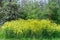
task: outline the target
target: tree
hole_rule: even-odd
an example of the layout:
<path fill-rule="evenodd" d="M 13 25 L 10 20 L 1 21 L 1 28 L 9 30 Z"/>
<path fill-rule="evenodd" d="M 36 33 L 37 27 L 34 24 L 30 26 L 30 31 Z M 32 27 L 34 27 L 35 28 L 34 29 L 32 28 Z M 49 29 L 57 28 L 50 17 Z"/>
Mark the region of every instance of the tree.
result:
<path fill-rule="evenodd" d="M 50 15 L 49 14 L 50 18 L 50 19 L 57 23 L 60 23 L 59 21 L 60 21 L 59 17 L 60 19 L 59 15 L 60 16 L 58 13 L 58 12 L 60 9 L 58 3 L 57 4 L 56 0 L 52 0 L 52 2 L 50 2 L 48 8 L 49 6 L 50 13 L 49 11 Z"/>
<path fill-rule="evenodd" d="M 3 2 L 2 4 L 3 0 L 0 0 L 0 7 L 4 6 L 3 5 Z"/>

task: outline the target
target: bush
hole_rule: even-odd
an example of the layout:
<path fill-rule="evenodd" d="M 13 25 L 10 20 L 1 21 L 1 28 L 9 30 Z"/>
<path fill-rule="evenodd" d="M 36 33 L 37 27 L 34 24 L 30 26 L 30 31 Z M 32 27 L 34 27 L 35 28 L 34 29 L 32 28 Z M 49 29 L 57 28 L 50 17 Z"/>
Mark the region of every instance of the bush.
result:
<path fill-rule="evenodd" d="M 59 30 L 60 26 L 54 23 L 50 23 L 52 22 L 48 20 L 25 20 L 19 19 L 21 20 L 10 21 L 12 22 L 6 22 L 2 27 L 3 32 L 4 30 L 4 34 L 6 38 L 15 38 L 28 37 L 37 37 L 35 38 L 44 37 L 56 37 L 56 36 L 59 37 L 60 37 L 60 33 L 59 35 L 60 31 L 60 28 Z M 59 36 L 57 36 L 57 35 L 58 35 Z"/>
<path fill-rule="evenodd" d="M 49 4 L 50 15 L 49 15 L 51 20 L 52 20 L 56 23 L 60 23 L 60 11 L 59 13 L 60 9 L 59 5 L 55 2 L 53 2 Z"/>
<path fill-rule="evenodd" d="M 20 4 L 19 6 L 18 4 L 13 2 L 14 3 L 9 3 L 5 4 L 5 13 L 6 15 L 5 16 L 7 20 L 12 20 L 20 18 L 24 19 L 26 16 L 21 10 L 20 8 Z"/>
<path fill-rule="evenodd" d="M 45 10 L 47 9 L 41 8 L 41 4 L 40 6 L 37 1 L 33 3 L 29 2 L 24 4 L 26 5 L 22 6 L 22 10 L 23 8 L 22 12 L 23 10 L 24 12 L 27 16 L 26 19 L 47 19 L 48 18 L 48 14 Z M 43 9 L 43 10 L 42 11 L 42 9 Z"/>
<path fill-rule="evenodd" d="M 0 7 L 0 16 L 1 14 L 0 19 L 1 19 L 5 21 L 15 20 L 19 18 L 26 19 L 26 17 L 27 15 L 21 10 L 20 5 L 14 2 L 9 2 L 11 3 L 8 2 L 4 4 L 3 7 Z"/>

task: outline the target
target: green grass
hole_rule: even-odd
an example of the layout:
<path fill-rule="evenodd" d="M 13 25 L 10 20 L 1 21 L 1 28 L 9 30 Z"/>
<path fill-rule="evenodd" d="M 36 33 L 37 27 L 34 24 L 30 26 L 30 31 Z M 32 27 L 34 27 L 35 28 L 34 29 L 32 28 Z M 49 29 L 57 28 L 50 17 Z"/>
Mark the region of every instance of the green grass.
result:
<path fill-rule="evenodd" d="M 46 38 L 47 39 L 43 38 L 38 38 L 40 39 L 32 38 L 22 38 L 20 39 L 0 39 L 1 40 L 60 40 L 60 38 L 54 38 L 50 39 Z"/>

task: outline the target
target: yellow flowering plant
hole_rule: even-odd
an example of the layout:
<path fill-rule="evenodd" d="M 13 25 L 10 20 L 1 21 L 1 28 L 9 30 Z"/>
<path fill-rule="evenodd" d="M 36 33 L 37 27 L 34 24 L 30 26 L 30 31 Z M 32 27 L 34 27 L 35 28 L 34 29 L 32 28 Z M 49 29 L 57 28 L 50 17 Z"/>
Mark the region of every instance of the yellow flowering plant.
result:
<path fill-rule="evenodd" d="M 49 20 L 43 20 L 45 19 L 41 20 L 35 20 L 31 19 L 27 20 L 20 19 L 18 20 L 13 21 L 9 22 L 6 22 L 2 27 L 2 31 L 3 29 L 6 33 L 6 28 L 8 31 L 8 33 L 11 29 L 13 32 L 13 34 L 17 34 L 19 36 L 23 35 L 21 36 L 25 37 L 23 36 L 28 37 L 36 36 L 34 37 L 39 36 L 40 38 L 41 34 L 43 37 L 45 35 L 46 36 L 47 35 L 51 37 L 53 34 L 54 33 L 56 32 L 54 31 L 59 31 L 60 33 L 60 28 L 59 30 L 60 26 L 54 23 L 53 23 Z M 7 36 L 7 35 L 6 34 L 6 36 Z"/>

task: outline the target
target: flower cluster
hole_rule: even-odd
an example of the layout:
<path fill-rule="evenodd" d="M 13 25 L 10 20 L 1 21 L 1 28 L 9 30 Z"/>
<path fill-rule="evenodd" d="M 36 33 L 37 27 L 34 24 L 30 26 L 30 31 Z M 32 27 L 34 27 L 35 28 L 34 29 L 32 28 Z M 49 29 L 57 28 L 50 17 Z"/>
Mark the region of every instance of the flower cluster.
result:
<path fill-rule="evenodd" d="M 44 36 L 47 34 L 48 36 L 52 36 L 54 32 L 55 34 L 56 30 L 58 32 L 60 32 L 60 26 L 54 23 L 53 23 L 49 20 L 43 20 L 45 19 L 41 20 L 32 20 L 34 19 L 30 20 L 25 20 L 19 19 L 21 20 L 10 21 L 12 22 L 6 22 L 2 27 L 2 31 L 3 29 L 6 33 L 6 28 L 9 32 L 9 30 L 12 30 L 15 35 L 16 33 L 19 37 L 19 34 L 23 36 L 29 36 L 27 37 L 36 36 L 34 37 L 39 36 L 40 38 L 41 35 Z"/>

